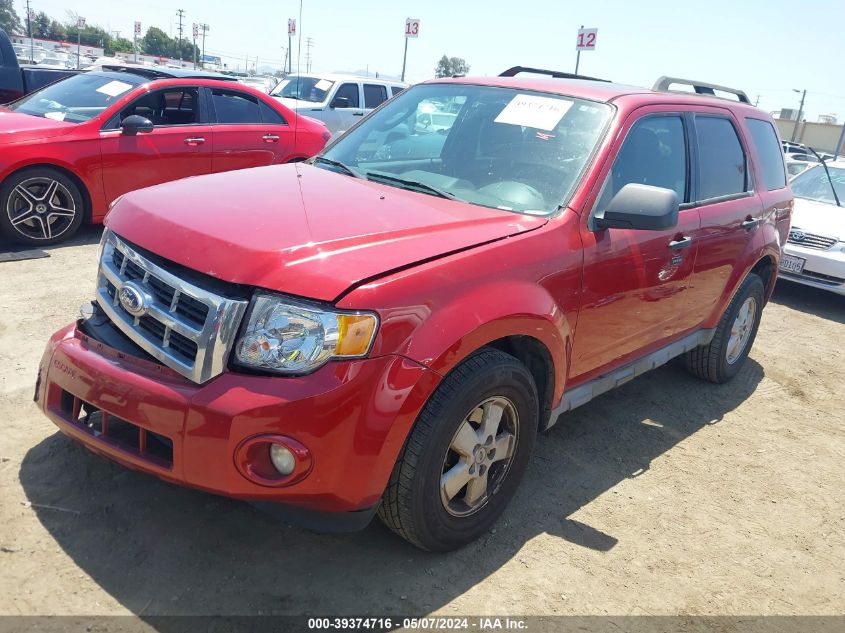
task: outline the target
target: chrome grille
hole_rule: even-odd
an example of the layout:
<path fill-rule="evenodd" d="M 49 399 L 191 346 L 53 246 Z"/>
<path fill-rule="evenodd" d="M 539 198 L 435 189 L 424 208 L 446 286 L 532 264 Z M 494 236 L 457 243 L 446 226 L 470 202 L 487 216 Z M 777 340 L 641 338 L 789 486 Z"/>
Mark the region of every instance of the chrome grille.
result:
<path fill-rule="evenodd" d="M 222 372 L 247 305 L 247 301 L 227 298 L 190 283 L 143 256 L 110 231 L 105 231 L 97 281 L 97 301 L 114 324 L 136 344 L 162 363 L 197 383 L 205 382 Z M 128 285 L 141 291 L 144 298 L 141 311 L 136 310 L 132 314 L 120 299 L 120 291 Z"/>
<path fill-rule="evenodd" d="M 822 250 L 826 250 L 830 248 L 837 242 L 836 238 L 805 232 L 795 227 L 790 230 L 787 242 L 808 248 Z"/>

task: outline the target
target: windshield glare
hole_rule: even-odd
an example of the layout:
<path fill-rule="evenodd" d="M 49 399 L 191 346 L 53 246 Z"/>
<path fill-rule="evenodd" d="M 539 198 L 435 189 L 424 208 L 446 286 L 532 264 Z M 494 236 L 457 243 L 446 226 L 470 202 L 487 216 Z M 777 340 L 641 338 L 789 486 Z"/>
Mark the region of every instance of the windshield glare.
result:
<path fill-rule="evenodd" d="M 316 77 L 300 76 L 293 76 L 282 81 L 271 93 L 272 96 L 301 100 L 314 103 L 321 103 L 325 100 L 334 83 L 333 81 Z"/>
<path fill-rule="evenodd" d="M 71 76 L 45 87 L 9 105 L 8 109 L 22 113 L 72 123 L 83 123 L 99 115 L 128 92 L 143 82 L 142 78 L 123 73 L 89 72 Z"/>
<path fill-rule="evenodd" d="M 522 90 L 461 84 L 424 84 L 404 91 L 347 133 L 324 154 L 327 158 L 344 163 L 364 175 L 377 179 L 380 173 L 403 179 L 407 183 L 379 180 L 387 184 L 429 193 L 434 188 L 469 203 L 523 213 L 549 214 L 566 202 L 605 130 L 611 111 L 609 105 L 574 98 Z M 324 162 L 320 167 L 333 169 Z"/>
<path fill-rule="evenodd" d="M 797 197 L 835 205 L 836 203 L 831 186 L 823 166 L 815 165 L 792 179 L 790 183 L 793 193 Z M 845 168 L 829 167 L 830 177 L 836 188 L 836 193 L 840 201 L 845 205 Z"/>

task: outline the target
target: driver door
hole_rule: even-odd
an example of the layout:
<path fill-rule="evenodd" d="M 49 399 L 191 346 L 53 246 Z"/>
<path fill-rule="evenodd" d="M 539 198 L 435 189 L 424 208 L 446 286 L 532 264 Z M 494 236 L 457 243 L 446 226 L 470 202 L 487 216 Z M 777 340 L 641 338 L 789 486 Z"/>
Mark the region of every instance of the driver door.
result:
<path fill-rule="evenodd" d="M 695 264 L 697 245 L 693 239 L 701 225 L 699 211 L 690 201 L 690 124 L 683 114 L 654 107 L 639 110 L 629 118 L 612 154 L 616 158 L 603 177 L 601 190 L 581 215 L 581 231 L 584 250 L 583 295 L 573 346 L 570 379 L 577 384 L 669 343 L 672 338 L 697 325 L 693 316 L 686 312 L 691 277 Z M 677 226 L 667 230 L 640 230 L 612 228 L 598 231 L 591 229 L 590 216 L 607 205 L 612 197 L 628 182 L 675 189 L 680 204 Z"/>
<path fill-rule="evenodd" d="M 201 91 L 196 87 L 169 87 L 151 91 L 133 101 L 105 125 L 100 134 L 101 159 L 103 184 L 108 203 L 130 191 L 191 176 L 212 173 L 212 128 L 204 121 Z M 120 129 L 120 121 L 134 114 L 150 119 L 154 125 L 153 132 L 132 136 L 123 135 Z"/>

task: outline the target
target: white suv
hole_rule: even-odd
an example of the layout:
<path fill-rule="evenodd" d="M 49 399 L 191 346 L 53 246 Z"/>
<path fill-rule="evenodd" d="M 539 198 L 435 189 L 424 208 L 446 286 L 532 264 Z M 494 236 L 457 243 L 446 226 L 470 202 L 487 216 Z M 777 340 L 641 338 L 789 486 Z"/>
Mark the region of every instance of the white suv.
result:
<path fill-rule="evenodd" d="M 364 116 L 385 101 L 407 88 L 407 84 L 375 78 L 336 74 L 292 74 L 287 77 L 274 88 L 270 94 L 281 101 L 288 107 L 302 114 L 322 121 L 333 134 L 343 133 Z"/>

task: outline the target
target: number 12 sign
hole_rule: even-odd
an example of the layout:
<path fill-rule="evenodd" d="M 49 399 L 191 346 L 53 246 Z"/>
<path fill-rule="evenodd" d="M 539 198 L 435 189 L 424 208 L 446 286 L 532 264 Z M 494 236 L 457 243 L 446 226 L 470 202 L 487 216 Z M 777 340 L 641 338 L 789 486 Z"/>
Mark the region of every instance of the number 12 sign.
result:
<path fill-rule="evenodd" d="M 595 49 L 597 34 L 597 28 L 582 28 L 578 30 L 576 49 L 578 51 L 591 51 Z"/>
<path fill-rule="evenodd" d="M 417 38 L 419 34 L 420 20 L 412 18 L 406 18 L 405 35 L 406 38 Z"/>

